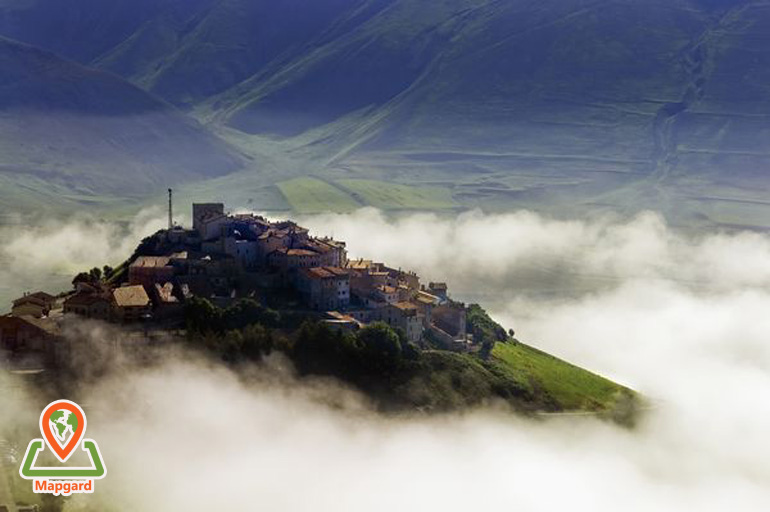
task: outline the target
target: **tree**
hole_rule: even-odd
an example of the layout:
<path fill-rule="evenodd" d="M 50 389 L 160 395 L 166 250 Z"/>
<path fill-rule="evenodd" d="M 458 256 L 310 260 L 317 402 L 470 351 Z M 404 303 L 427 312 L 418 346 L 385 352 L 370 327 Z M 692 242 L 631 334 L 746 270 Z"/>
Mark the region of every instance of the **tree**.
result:
<path fill-rule="evenodd" d="M 495 346 L 496 342 L 492 340 L 485 340 L 482 344 L 479 354 L 482 359 L 487 360 L 489 359 Z"/>
<path fill-rule="evenodd" d="M 186 301 L 184 313 L 187 329 L 192 333 L 205 333 L 209 332 L 218 333 L 223 333 L 223 314 L 222 310 L 214 305 L 208 299 L 197 297 L 193 297 Z"/>
<path fill-rule="evenodd" d="M 265 309 L 260 316 L 259 323 L 267 327 L 278 327 L 281 322 L 281 315 L 279 312 L 272 309 Z"/>
<path fill-rule="evenodd" d="M 363 363 L 365 368 L 369 371 L 377 373 L 386 373 L 395 369 L 399 364 L 401 360 L 403 351 L 401 342 L 397 333 L 389 326 L 382 322 L 375 322 L 364 328 L 358 332 L 357 337 L 362 349 Z"/>
<path fill-rule="evenodd" d="M 264 307 L 255 300 L 246 298 L 239 300 L 232 306 L 223 311 L 223 325 L 224 329 L 243 329 L 250 325 L 259 324 L 269 327 L 277 327 L 280 322 L 280 314 L 276 311 Z"/>
<path fill-rule="evenodd" d="M 97 267 L 93 267 L 89 272 L 89 276 L 91 280 L 91 282 L 98 282 L 101 280 L 102 274 L 102 270 Z"/>
<path fill-rule="evenodd" d="M 249 325 L 258 323 L 265 309 L 259 303 L 252 299 L 241 299 L 235 304 L 225 310 L 223 315 L 224 325 L 225 329 L 242 329 Z"/>
<path fill-rule="evenodd" d="M 503 342 L 507 341 L 507 334 L 504 328 L 495 322 L 482 307 L 477 304 L 471 304 L 466 308 L 467 318 L 467 332 L 472 333 L 476 343 L 486 343 Z"/>
<path fill-rule="evenodd" d="M 72 286 L 77 286 L 78 283 L 89 283 L 91 282 L 91 278 L 89 274 L 90 273 L 83 272 L 79 272 L 75 277 L 72 282 Z"/>
<path fill-rule="evenodd" d="M 242 352 L 244 357 L 251 360 L 259 360 L 264 355 L 270 354 L 273 349 L 273 339 L 271 331 L 260 325 L 257 324 L 246 327 L 242 332 Z"/>

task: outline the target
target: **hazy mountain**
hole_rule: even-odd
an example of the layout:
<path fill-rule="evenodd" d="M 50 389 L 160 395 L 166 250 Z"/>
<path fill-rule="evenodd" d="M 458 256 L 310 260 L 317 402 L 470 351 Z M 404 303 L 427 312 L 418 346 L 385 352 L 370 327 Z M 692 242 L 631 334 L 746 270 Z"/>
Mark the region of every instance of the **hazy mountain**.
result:
<path fill-rule="evenodd" d="M 196 180 L 233 171 L 241 165 L 239 155 L 191 119 L 118 77 L 63 60 L 50 53 L 0 37 L 0 184 L 0 202 L 3 211 L 24 206 L 25 210 L 64 203 L 97 202 L 108 197 L 137 197 L 183 180 Z"/>
<path fill-rule="evenodd" d="M 314 175 L 375 178 L 447 187 L 461 204 L 498 208 L 547 204 L 619 207 L 634 210 L 650 206 L 692 219 L 708 218 L 721 223 L 762 224 L 770 165 L 770 85 L 770 5 L 760 0 L 439 0 L 343 0 L 274 2 L 265 0 L 8 0 L 0 1 L 0 33 L 40 46 L 90 66 L 117 73 L 147 91 L 185 109 L 247 150 L 274 152 L 274 142 L 280 140 L 291 156 L 311 163 Z"/>
<path fill-rule="evenodd" d="M 150 91 L 175 104 L 190 104 L 222 91 L 259 72 L 274 60 L 298 56 L 309 49 L 305 46 L 338 21 L 344 25 L 343 15 L 354 18 L 367 15 L 358 9 L 366 3 L 359 0 L 325 0 L 321 2 L 302 0 L 144 0 L 33 0 L 0 2 L 0 33 L 46 48 L 86 64 L 116 72 L 141 84 Z"/>

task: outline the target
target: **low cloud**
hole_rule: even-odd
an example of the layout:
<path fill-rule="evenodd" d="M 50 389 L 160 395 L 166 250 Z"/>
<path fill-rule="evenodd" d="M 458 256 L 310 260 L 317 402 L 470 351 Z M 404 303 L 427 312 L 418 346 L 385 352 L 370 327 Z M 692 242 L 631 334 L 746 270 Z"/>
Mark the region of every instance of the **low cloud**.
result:
<path fill-rule="evenodd" d="M 588 417 L 562 417 L 537 422 L 489 410 L 444 417 L 384 418 L 371 412 L 361 397 L 332 383 L 295 381 L 282 359 L 236 373 L 188 355 L 167 355 L 148 368 L 129 367 L 103 380 L 83 396 L 89 415 L 89 434 L 99 441 L 109 468 L 109 477 L 97 484 L 97 494 L 70 499 L 67 510 L 227 510 L 514 510 L 683 511 L 764 510 L 770 499 L 770 400 L 770 237 L 750 233 L 685 235 L 667 226 L 662 218 L 650 212 L 631 220 L 555 221 L 526 212 L 504 215 L 465 214 L 453 219 L 421 214 L 392 220 L 371 209 L 354 213 L 301 219 L 312 231 L 346 240 L 352 254 L 416 270 L 426 279 L 447 280 L 457 299 L 482 301 L 504 325 L 515 328 L 519 338 L 641 390 L 656 403 L 636 429 L 628 430 Z"/>
<path fill-rule="evenodd" d="M 0 227 L 0 239 L 4 240 L 0 248 L 0 312 L 10 308 L 9 301 L 26 291 L 41 289 L 51 292 L 67 288 L 76 273 L 93 268 L 119 264 L 129 256 L 142 238 L 166 226 L 166 221 L 160 208 L 151 208 L 142 211 L 128 222 L 107 221 L 84 216 L 66 220 L 47 220 L 38 222 L 33 219 L 11 225 Z"/>
<path fill-rule="evenodd" d="M 325 215 L 302 219 L 311 230 L 347 240 L 353 257 L 375 257 L 396 266 L 414 269 L 429 279 L 448 280 L 459 293 L 477 294 L 545 296 L 552 292 L 561 297 L 614 288 L 630 279 L 661 280 L 713 291 L 722 291 L 770 285 L 770 238 L 754 233 L 693 235 L 687 236 L 672 230 L 661 216 L 653 212 L 643 213 L 629 221 L 620 222 L 609 218 L 590 221 L 567 221 L 550 219 L 528 211 L 495 215 L 487 215 L 474 211 L 450 218 L 429 214 L 414 215 L 393 220 L 374 209 L 364 209 L 352 214 Z"/>

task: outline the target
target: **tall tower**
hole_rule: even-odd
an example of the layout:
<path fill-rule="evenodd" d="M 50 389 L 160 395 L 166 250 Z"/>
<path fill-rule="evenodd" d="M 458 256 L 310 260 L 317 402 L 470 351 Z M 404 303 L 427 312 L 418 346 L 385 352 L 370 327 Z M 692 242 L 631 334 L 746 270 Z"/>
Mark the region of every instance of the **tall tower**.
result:
<path fill-rule="evenodd" d="M 169 188 L 168 191 L 168 229 L 170 232 L 173 228 L 173 208 L 172 197 L 173 193 L 171 188 Z"/>

